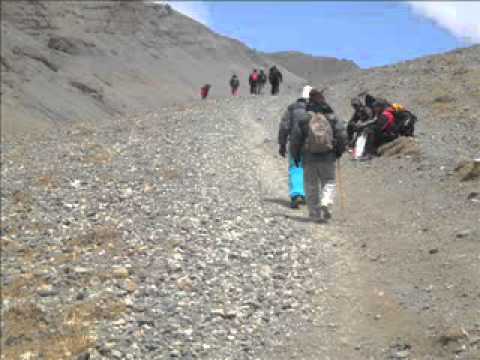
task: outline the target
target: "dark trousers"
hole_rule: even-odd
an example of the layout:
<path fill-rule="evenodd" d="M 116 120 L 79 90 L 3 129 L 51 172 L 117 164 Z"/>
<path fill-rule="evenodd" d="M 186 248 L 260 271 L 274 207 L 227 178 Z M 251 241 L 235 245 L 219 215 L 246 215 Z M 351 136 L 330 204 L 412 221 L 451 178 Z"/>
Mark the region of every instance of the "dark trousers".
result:
<path fill-rule="evenodd" d="M 272 88 L 271 86 L 271 95 L 277 95 L 279 92 L 279 83 L 278 83 L 275 82 L 271 84 Z"/>

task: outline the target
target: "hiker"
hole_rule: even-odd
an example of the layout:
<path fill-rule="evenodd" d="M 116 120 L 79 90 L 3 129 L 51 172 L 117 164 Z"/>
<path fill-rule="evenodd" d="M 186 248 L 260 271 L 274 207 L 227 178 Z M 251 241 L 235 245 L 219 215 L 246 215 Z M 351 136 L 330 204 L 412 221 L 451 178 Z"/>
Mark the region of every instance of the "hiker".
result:
<path fill-rule="evenodd" d="M 249 79 L 250 90 L 250 94 L 256 94 L 257 92 L 257 87 L 259 79 L 259 74 L 257 70 L 258 69 L 254 69 L 252 73 L 250 74 Z"/>
<path fill-rule="evenodd" d="M 371 103 L 371 107 L 373 110 L 373 119 L 359 122 L 355 125 L 357 131 L 365 133 L 366 138 L 365 155 L 362 159 L 368 160 L 373 156 L 377 156 L 377 150 L 381 145 L 394 140 L 399 136 L 395 131 L 395 117 L 390 108 L 383 100 L 376 100 Z"/>
<path fill-rule="evenodd" d="M 279 88 L 280 84 L 283 80 L 283 78 L 282 74 L 275 65 L 270 68 L 269 73 L 269 81 L 271 85 L 271 95 L 277 95 L 279 92 Z"/>
<path fill-rule="evenodd" d="M 288 106 L 281 119 L 278 136 L 279 150 L 279 154 L 285 158 L 287 153 L 287 144 L 289 136 L 293 128 L 297 126 L 299 121 L 307 121 L 308 115 L 306 111 L 309 94 L 312 87 L 308 85 L 303 88 L 301 96 L 293 103 Z M 304 178 L 302 162 L 302 154 L 298 154 L 299 161 L 296 163 L 291 151 L 288 151 L 288 169 L 289 173 L 288 180 L 290 203 L 290 207 L 295 210 L 301 204 L 305 202 L 304 182 Z"/>
<path fill-rule="evenodd" d="M 232 96 L 236 96 L 238 93 L 238 89 L 240 85 L 240 82 L 238 76 L 235 74 L 233 74 L 231 78 L 229 83 L 231 88 L 231 92 Z"/>
<path fill-rule="evenodd" d="M 205 84 L 201 89 L 200 94 L 201 92 L 201 97 L 202 99 L 206 99 L 208 96 L 209 91 L 211 87 L 211 85 L 209 84 Z"/>
<path fill-rule="evenodd" d="M 259 75 L 258 86 L 257 90 L 257 94 L 262 94 L 264 87 L 267 81 L 267 77 L 265 71 L 262 69 L 261 68 Z"/>
<path fill-rule="evenodd" d="M 355 142 L 357 133 L 356 128 L 356 124 L 360 122 L 365 122 L 373 118 L 373 113 L 372 109 L 367 106 L 362 104 L 361 100 L 357 97 L 351 100 L 351 105 L 354 110 L 353 114 L 347 125 L 348 146 L 353 147 Z"/>
<path fill-rule="evenodd" d="M 332 210 L 336 189 L 336 160 L 340 158 L 345 150 L 347 138 L 344 123 L 338 119 L 332 109 L 327 103 L 322 91 L 311 89 L 309 96 L 309 102 L 307 106 L 308 120 L 299 122 L 299 126 L 294 127 L 291 136 L 291 149 L 296 163 L 300 163 L 302 150 L 303 154 L 304 178 L 306 198 L 310 219 L 316 222 L 326 222 L 332 217 Z"/>

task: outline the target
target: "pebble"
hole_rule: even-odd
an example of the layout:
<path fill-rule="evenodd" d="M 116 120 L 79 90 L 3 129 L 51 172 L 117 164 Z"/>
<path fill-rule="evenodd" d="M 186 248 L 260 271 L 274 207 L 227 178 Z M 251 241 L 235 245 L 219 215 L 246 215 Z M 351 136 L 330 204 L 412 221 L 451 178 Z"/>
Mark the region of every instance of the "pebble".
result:
<path fill-rule="evenodd" d="M 58 290 L 51 285 L 47 285 L 49 284 L 45 285 L 42 285 L 37 288 L 37 292 L 39 296 L 44 297 L 54 296 L 58 294 Z"/>
<path fill-rule="evenodd" d="M 112 269 L 112 276 L 115 278 L 119 279 L 126 278 L 130 275 L 128 269 L 125 267 L 116 267 Z"/>

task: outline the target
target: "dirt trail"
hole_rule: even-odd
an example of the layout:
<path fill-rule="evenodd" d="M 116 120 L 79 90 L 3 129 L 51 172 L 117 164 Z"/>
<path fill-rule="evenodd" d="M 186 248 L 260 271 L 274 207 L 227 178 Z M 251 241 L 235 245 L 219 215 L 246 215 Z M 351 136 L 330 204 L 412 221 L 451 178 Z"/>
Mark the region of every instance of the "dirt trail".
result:
<path fill-rule="evenodd" d="M 455 249 L 463 261 L 450 257 L 449 261 L 456 263 L 449 270 L 441 269 L 450 264 L 431 260 L 438 248 L 424 248 L 432 245 L 430 235 L 424 236 L 438 220 L 429 216 L 436 202 L 428 198 L 430 191 L 420 188 L 425 196 L 423 206 L 411 207 L 416 195 L 381 184 L 390 176 L 384 169 L 385 162 L 393 162 L 393 166 L 408 168 L 414 160 L 378 160 L 370 165 L 353 163 L 347 155 L 341 160 L 343 184 L 347 202 L 344 211 L 336 207 L 336 219 L 327 226 L 312 225 L 305 221 L 306 209 L 298 211 L 287 210 L 287 180 L 286 161 L 276 155 L 276 121 L 266 121 L 245 109 L 242 121 L 252 124 L 244 137 L 256 145 L 254 152 L 258 159 L 259 174 L 266 197 L 278 199 L 286 218 L 304 222 L 316 245 L 320 258 L 311 260 L 317 261 L 315 278 L 317 288 L 312 300 L 317 310 L 311 325 L 297 323 L 296 335 L 278 341 L 278 347 L 265 357 L 274 359 L 402 359 L 480 359 L 476 337 L 479 333 L 478 310 L 479 282 L 468 275 L 478 273 L 474 256 L 467 257 L 462 248 Z M 432 293 L 441 293 L 455 286 L 462 287 L 465 292 L 460 296 L 464 301 L 473 295 L 473 301 L 467 301 L 459 307 L 455 295 L 434 297 Z M 469 278 L 469 285 L 448 283 L 450 279 Z M 410 254 L 426 251 L 429 259 L 415 257 Z M 475 228 L 475 216 L 469 215 L 469 224 Z M 419 228 L 417 222 L 430 223 Z M 270 116 L 279 118 L 279 110 Z M 264 102 L 261 106 L 269 108 Z"/>

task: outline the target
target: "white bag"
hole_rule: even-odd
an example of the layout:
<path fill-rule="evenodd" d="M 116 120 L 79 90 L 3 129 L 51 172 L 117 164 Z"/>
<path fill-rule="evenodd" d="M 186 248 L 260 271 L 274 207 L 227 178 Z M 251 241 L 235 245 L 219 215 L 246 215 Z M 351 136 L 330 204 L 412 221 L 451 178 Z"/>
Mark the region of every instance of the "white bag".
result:
<path fill-rule="evenodd" d="M 353 151 L 353 157 L 354 159 L 358 159 L 362 157 L 364 155 L 366 142 L 367 138 L 365 134 L 363 132 L 361 135 L 357 137 Z"/>

